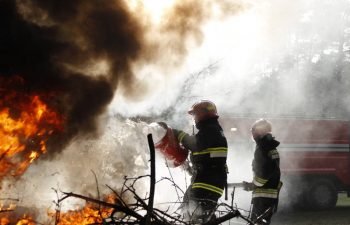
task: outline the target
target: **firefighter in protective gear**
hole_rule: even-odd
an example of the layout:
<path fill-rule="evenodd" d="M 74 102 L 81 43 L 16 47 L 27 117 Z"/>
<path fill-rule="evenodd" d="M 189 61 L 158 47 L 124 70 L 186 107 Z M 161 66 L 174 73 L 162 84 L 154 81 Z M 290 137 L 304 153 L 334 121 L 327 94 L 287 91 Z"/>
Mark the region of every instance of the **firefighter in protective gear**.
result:
<path fill-rule="evenodd" d="M 225 187 L 227 183 L 227 170 L 226 161 L 228 149 L 227 142 L 222 129 L 218 121 L 218 116 L 215 104 L 205 99 L 194 104 L 188 112 L 188 113 L 194 117 L 196 128 L 198 129 L 198 133 L 194 135 L 190 135 L 180 130 L 174 130 L 174 133 L 178 140 L 184 147 L 190 151 L 190 160 L 192 164 L 192 169 L 193 173 L 191 183 L 186 192 L 184 198 L 184 202 L 183 206 L 187 212 L 189 217 L 192 222 L 204 223 L 213 218 L 218 199 L 222 196 Z"/>
<path fill-rule="evenodd" d="M 253 191 L 252 196 L 252 202 L 253 206 L 252 213 L 252 220 L 257 222 L 255 224 L 270 224 L 273 213 L 277 211 L 279 192 L 282 186 L 282 182 L 280 182 L 279 154 L 276 148 L 280 143 L 271 135 L 272 128 L 271 123 L 264 119 L 260 119 L 253 124 L 251 130 L 252 135 L 256 143 L 256 148 L 252 165 L 253 169 L 253 182 L 246 185 L 246 189 L 250 189 Z"/>

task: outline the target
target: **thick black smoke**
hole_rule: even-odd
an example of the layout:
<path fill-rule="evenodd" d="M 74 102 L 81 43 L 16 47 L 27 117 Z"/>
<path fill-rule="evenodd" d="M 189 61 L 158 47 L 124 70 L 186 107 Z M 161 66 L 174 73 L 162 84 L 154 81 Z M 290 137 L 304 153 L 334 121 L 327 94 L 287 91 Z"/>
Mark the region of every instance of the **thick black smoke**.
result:
<path fill-rule="evenodd" d="M 25 82 L 25 92 L 36 92 L 55 91 L 57 95 L 56 99 L 46 99 L 47 104 L 54 104 L 56 108 L 66 116 L 66 130 L 64 139 L 68 140 L 79 132 L 84 132 L 94 130 L 96 116 L 102 112 L 111 100 L 114 92 L 120 82 L 133 93 L 132 87 L 134 78 L 130 69 L 130 65 L 139 55 L 142 45 L 142 29 L 135 18 L 130 15 L 123 1 L 70 1 L 54 0 L 50 1 L 42 0 L 24 1 L 0 0 L 0 76 L 4 79 L 10 79 L 14 75 L 23 77 Z M 108 73 L 93 77 L 85 74 L 78 69 L 85 68 L 96 60 L 106 60 L 110 68 Z"/>
<path fill-rule="evenodd" d="M 185 40 L 190 39 L 199 45 L 202 40 L 201 25 L 210 18 L 213 5 L 217 4 L 222 8 L 223 14 L 234 14 L 241 9 L 240 4 L 233 4 L 229 11 L 220 4 L 210 1 L 195 1 L 191 0 L 179 1 L 163 15 L 163 22 L 157 27 L 153 27 L 147 20 L 143 20 L 144 11 L 134 12 L 123 0 L 96 0 L 92 1 L 80 0 L 0 0 L 0 82 L 13 79 L 13 76 L 23 77 L 24 85 L 6 86 L 7 90 L 13 90 L 27 94 L 51 92 L 56 95 L 49 95 L 44 101 L 65 116 L 65 133 L 56 140 L 51 140 L 54 144 L 54 149 L 60 150 L 70 139 L 78 134 L 90 133 L 96 129 L 96 119 L 105 109 L 112 99 L 116 90 L 121 88 L 123 94 L 127 97 L 132 98 L 144 95 L 147 90 L 147 86 L 139 82 L 133 72 L 135 63 L 147 64 L 166 61 L 165 65 L 169 67 L 180 64 L 188 52 L 188 46 Z M 0 95 L 6 95 L 6 90 L 1 90 Z"/>

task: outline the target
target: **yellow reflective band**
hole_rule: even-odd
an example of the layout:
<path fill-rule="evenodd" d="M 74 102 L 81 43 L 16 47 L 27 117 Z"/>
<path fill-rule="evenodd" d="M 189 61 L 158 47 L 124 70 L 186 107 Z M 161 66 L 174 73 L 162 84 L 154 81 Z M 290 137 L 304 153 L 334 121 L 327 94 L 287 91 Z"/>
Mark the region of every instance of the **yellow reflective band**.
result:
<path fill-rule="evenodd" d="M 225 147 L 216 147 L 214 148 L 208 148 L 205 150 L 213 151 L 222 150 L 222 149 L 226 150 L 229 148 Z"/>
<path fill-rule="evenodd" d="M 268 156 L 273 159 L 278 159 L 279 158 L 279 154 L 277 150 L 276 149 L 272 149 L 274 150 L 270 150 L 268 153 Z"/>
<path fill-rule="evenodd" d="M 208 148 L 203 150 L 199 152 L 194 152 L 193 155 L 200 155 L 212 153 L 217 152 L 227 153 L 228 148 L 226 147 L 219 147 L 215 148 Z"/>
<path fill-rule="evenodd" d="M 279 159 L 280 158 L 278 154 L 275 154 L 271 156 L 271 159 Z"/>
<path fill-rule="evenodd" d="M 274 195 L 278 195 L 278 192 L 270 192 L 264 191 L 260 191 L 258 192 L 253 192 L 253 194 L 267 194 Z"/>
<path fill-rule="evenodd" d="M 193 185 L 202 185 L 215 189 L 219 191 L 223 191 L 224 190 L 220 188 L 206 183 L 196 182 L 197 183 L 193 183 Z"/>
<path fill-rule="evenodd" d="M 216 193 L 220 195 L 224 194 L 223 193 L 223 189 L 221 189 L 212 185 L 207 184 L 203 183 L 194 183 L 192 186 L 193 190 L 195 188 L 200 188 L 208 190 Z"/>
<path fill-rule="evenodd" d="M 181 131 L 179 135 L 178 136 L 178 141 L 181 143 L 183 139 L 186 135 L 186 133 L 182 131 Z"/>
<path fill-rule="evenodd" d="M 209 188 L 204 186 L 194 186 L 192 187 L 193 189 L 198 188 L 205 189 L 216 193 L 220 195 L 222 195 L 223 192 L 220 192 Z"/>
<path fill-rule="evenodd" d="M 278 196 L 279 190 L 275 189 L 268 189 L 262 188 L 258 188 L 254 190 L 253 193 L 252 197 L 254 198 L 258 197 L 273 198 L 278 198 Z"/>
<path fill-rule="evenodd" d="M 261 178 L 257 176 L 255 176 L 254 179 L 260 183 L 264 183 L 263 184 L 267 182 L 268 180 Z"/>
<path fill-rule="evenodd" d="M 252 198 L 259 198 L 257 197 L 270 198 L 276 199 L 278 198 L 278 194 L 276 193 L 272 194 L 268 193 L 253 193 L 252 196 Z"/>
<path fill-rule="evenodd" d="M 267 183 L 268 180 L 266 180 L 262 178 L 255 176 L 254 177 L 253 182 L 256 186 L 260 187 Z"/>
<path fill-rule="evenodd" d="M 269 157 L 270 156 L 274 154 L 278 154 L 278 151 L 275 149 L 271 150 L 268 152 Z"/>
<path fill-rule="evenodd" d="M 215 153 L 213 152 L 207 151 L 204 151 L 200 152 L 194 152 L 193 155 L 202 155 L 206 154 Z M 215 151 L 215 152 L 219 153 L 217 152 L 227 153 L 227 151 Z"/>
<path fill-rule="evenodd" d="M 253 193 L 264 193 L 273 194 L 277 194 L 278 192 L 278 190 L 276 189 L 268 189 L 258 188 L 254 190 Z"/>

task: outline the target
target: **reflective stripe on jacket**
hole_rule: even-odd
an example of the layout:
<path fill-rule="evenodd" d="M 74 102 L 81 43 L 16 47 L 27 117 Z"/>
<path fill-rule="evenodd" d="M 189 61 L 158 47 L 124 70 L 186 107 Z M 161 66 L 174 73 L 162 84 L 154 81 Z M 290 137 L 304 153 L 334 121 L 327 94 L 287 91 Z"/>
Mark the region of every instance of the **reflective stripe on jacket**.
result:
<path fill-rule="evenodd" d="M 213 192 L 214 192 L 220 195 L 220 196 L 222 195 L 224 190 L 220 188 L 210 184 L 199 182 L 194 182 L 192 185 L 192 189 L 200 188 L 203 189 Z"/>
<path fill-rule="evenodd" d="M 271 134 L 268 134 L 263 137 L 257 141 L 256 151 L 255 149 L 253 164 L 252 162 L 254 176 L 253 179 L 253 184 L 256 186 L 253 190 L 253 199 L 258 197 L 271 198 L 278 198 L 278 196 L 281 185 L 280 179 L 279 156 L 278 152 L 276 148 L 280 143 L 274 139 Z"/>
<path fill-rule="evenodd" d="M 225 158 L 227 157 L 227 153 L 228 149 L 227 147 L 218 147 L 214 148 L 208 148 L 201 151 L 195 152 L 194 151 L 193 156 L 200 155 L 209 154 L 211 158 L 220 157 L 225 157 Z"/>
<path fill-rule="evenodd" d="M 282 187 L 283 183 L 281 182 L 280 181 L 276 189 L 272 188 L 264 188 L 258 187 L 253 190 L 253 198 L 260 197 L 270 198 L 274 198 L 277 199 L 279 195 L 280 190 Z"/>

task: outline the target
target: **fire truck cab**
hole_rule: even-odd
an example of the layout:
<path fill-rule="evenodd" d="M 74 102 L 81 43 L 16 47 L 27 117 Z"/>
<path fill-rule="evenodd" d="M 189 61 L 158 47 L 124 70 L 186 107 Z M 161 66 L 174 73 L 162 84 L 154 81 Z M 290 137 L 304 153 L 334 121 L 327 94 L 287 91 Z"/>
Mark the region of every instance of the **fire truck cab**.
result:
<path fill-rule="evenodd" d="M 308 209 L 320 210 L 332 208 L 336 205 L 339 192 L 347 192 L 349 198 L 350 196 L 350 125 L 349 121 L 332 119 L 315 119 L 293 118 L 267 118 L 272 124 L 272 133 L 281 144 L 278 149 L 280 156 L 280 164 L 282 175 L 281 180 L 285 183 L 286 196 L 288 194 L 290 203 L 301 206 Z M 260 118 L 234 117 L 226 117 L 221 117 L 221 122 L 228 140 L 235 152 L 235 145 L 252 142 L 250 131 L 251 126 L 254 121 Z"/>

